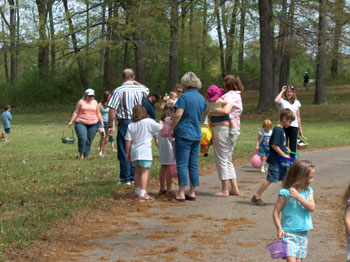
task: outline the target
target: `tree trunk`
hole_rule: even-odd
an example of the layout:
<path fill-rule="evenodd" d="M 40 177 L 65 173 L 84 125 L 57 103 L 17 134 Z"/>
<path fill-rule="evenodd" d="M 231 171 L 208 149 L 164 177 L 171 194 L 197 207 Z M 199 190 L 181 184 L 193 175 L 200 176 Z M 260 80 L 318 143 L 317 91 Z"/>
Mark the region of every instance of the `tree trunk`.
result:
<path fill-rule="evenodd" d="M 49 47 L 48 40 L 46 32 L 47 16 L 48 13 L 46 0 L 36 0 L 37 8 L 38 8 L 39 20 L 39 44 L 38 61 L 39 75 L 41 80 L 45 80 L 47 77 L 48 68 L 49 64 Z"/>
<path fill-rule="evenodd" d="M 56 53 L 55 36 L 55 32 L 53 16 L 52 6 L 55 0 L 51 0 L 49 4 L 48 5 L 49 20 L 50 26 L 50 35 L 51 43 L 50 47 L 51 61 L 51 71 L 53 72 L 55 71 L 56 61 Z"/>
<path fill-rule="evenodd" d="M 222 76 L 223 80 L 225 76 L 225 71 L 224 52 L 223 41 L 221 27 L 221 22 L 219 9 L 219 5 L 218 1 L 220 0 L 214 0 L 215 4 L 215 10 L 214 11 L 216 15 L 217 29 L 219 45 L 220 55 L 220 63 Z"/>
<path fill-rule="evenodd" d="M 274 46 L 274 38 L 272 24 L 272 0 L 259 0 L 259 11 L 260 33 L 260 85 L 259 102 L 256 110 L 267 110 L 271 109 L 275 107 L 274 103 L 274 99 L 277 94 L 273 87 L 273 68 Z"/>
<path fill-rule="evenodd" d="M 7 52 L 7 40 L 5 38 L 5 30 L 4 21 L 2 18 L 2 35 L 3 47 L 2 49 L 4 57 L 4 69 L 5 77 L 8 84 L 9 81 L 9 73 L 8 69 Z"/>
<path fill-rule="evenodd" d="M 176 84 L 178 80 L 178 30 L 178 0 L 171 0 L 171 7 L 170 28 L 170 41 L 171 39 L 170 45 L 169 66 L 169 78 L 170 90 L 174 90 L 176 86 Z"/>
<path fill-rule="evenodd" d="M 233 55 L 233 49 L 235 30 L 236 24 L 236 20 L 237 12 L 239 4 L 239 0 L 235 0 L 233 9 L 231 17 L 230 28 L 226 36 L 227 43 L 226 44 L 226 55 L 225 59 L 226 63 L 225 72 L 226 75 L 232 73 Z"/>
<path fill-rule="evenodd" d="M 17 51 L 16 50 L 16 16 L 15 9 L 14 0 L 8 0 L 8 2 L 10 6 L 10 22 L 9 26 L 10 32 L 10 56 L 11 68 L 10 70 L 11 74 L 11 78 L 10 82 L 13 86 L 16 82 L 17 76 L 17 69 L 16 60 L 17 62 L 16 55 Z"/>
<path fill-rule="evenodd" d="M 343 0 L 336 0 L 334 9 L 335 9 L 334 15 L 335 25 L 334 32 L 333 45 L 332 52 L 331 71 L 331 75 L 333 79 L 337 79 L 338 67 L 339 49 L 339 45 L 340 39 L 342 32 L 343 22 L 345 15 L 344 11 L 345 1 Z"/>
<path fill-rule="evenodd" d="M 100 39 L 101 43 L 104 43 L 105 39 L 105 35 L 106 13 L 106 7 L 105 2 L 102 6 L 102 12 L 101 16 L 102 22 L 101 28 Z M 103 74 L 104 70 L 104 51 L 103 44 L 99 49 L 100 56 L 99 67 L 99 71 L 101 75 Z"/>
<path fill-rule="evenodd" d="M 78 44 L 74 29 L 74 27 L 69 10 L 68 5 L 68 0 L 63 0 L 64 7 L 65 11 L 65 13 L 69 28 L 69 33 L 72 39 L 73 46 L 73 50 L 76 56 L 79 72 L 81 82 L 84 88 L 87 89 L 88 87 L 88 83 L 86 78 L 82 59 L 80 55 L 80 51 L 78 47 Z"/>
<path fill-rule="evenodd" d="M 318 42 L 318 50 L 317 61 L 316 82 L 316 86 L 314 100 L 314 104 L 323 104 L 327 103 L 326 86 L 326 72 L 327 68 L 326 39 L 326 24 L 327 4 L 327 0 L 319 0 L 319 19 Z"/>
<path fill-rule="evenodd" d="M 206 43 L 208 27 L 207 22 L 207 0 L 203 0 L 203 20 L 202 39 L 202 52 L 201 65 L 202 79 L 206 74 Z"/>
<path fill-rule="evenodd" d="M 240 8 L 241 10 L 240 27 L 239 46 L 238 65 L 238 71 L 241 72 L 242 72 L 243 68 L 244 54 L 244 42 L 245 24 L 245 18 L 246 14 L 247 0 L 242 0 Z"/>
<path fill-rule="evenodd" d="M 107 43 L 106 43 L 104 59 L 104 89 L 106 90 L 110 90 L 111 88 L 111 82 L 110 78 L 111 74 L 111 54 L 110 43 L 112 32 L 112 24 L 111 26 L 113 15 L 113 10 L 111 1 L 108 1 L 108 17 L 107 26 L 106 39 L 105 39 Z"/>

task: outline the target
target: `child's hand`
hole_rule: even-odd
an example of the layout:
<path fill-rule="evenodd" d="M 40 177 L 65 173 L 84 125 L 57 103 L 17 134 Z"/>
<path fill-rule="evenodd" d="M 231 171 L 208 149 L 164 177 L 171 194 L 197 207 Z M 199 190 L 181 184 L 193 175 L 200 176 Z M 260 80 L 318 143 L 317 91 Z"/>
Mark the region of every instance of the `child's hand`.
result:
<path fill-rule="evenodd" d="M 259 146 L 256 146 L 256 151 L 260 150 L 259 149 Z"/>
<path fill-rule="evenodd" d="M 282 229 L 278 229 L 277 236 L 280 240 L 285 234 L 284 230 Z"/>
<path fill-rule="evenodd" d="M 131 162 L 130 154 L 128 153 L 126 156 L 126 160 L 129 162 Z"/>
<path fill-rule="evenodd" d="M 289 190 L 290 196 L 296 199 L 297 201 L 300 195 L 299 193 L 295 188 L 291 187 Z"/>

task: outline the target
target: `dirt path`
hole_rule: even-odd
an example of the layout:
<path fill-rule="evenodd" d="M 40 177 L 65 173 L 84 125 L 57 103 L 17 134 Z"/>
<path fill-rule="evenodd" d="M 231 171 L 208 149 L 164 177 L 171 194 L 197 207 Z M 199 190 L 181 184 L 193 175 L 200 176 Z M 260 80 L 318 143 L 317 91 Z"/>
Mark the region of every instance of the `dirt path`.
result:
<path fill-rule="evenodd" d="M 272 185 L 262 197 L 269 204 L 265 207 L 251 206 L 250 199 L 253 193 L 264 179 L 264 175 L 260 173 L 248 164 L 237 168 L 238 174 L 238 181 L 241 192 L 240 197 L 218 198 L 212 197 L 212 194 L 220 189 L 220 184 L 216 174 L 201 177 L 201 185 L 197 193 L 197 201 L 187 201 L 183 204 L 170 202 L 166 199 L 158 198 L 156 202 L 148 204 L 141 204 L 125 199 L 130 194 L 122 191 L 118 196 L 120 200 L 114 200 L 115 205 L 104 210 L 84 215 L 77 224 L 63 226 L 56 232 L 63 231 L 65 236 L 56 239 L 51 235 L 49 246 L 41 251 L 41 255 L 35 261 L 89 262 L 96 261 L 120 262 L 125 261 L 239 261 L 271 261 L 265 248 L 266 244 L 275 239 L 276 232 L 272 219 L 272 211 L 280 185 Z M 316 175 L 312 185 L 317 203 L 317 210 L 313 213 L 314 229 L 309 235 L 309 251 L 306 261 L 345 261 L 345 247 L 341 245 L 342 229 L 339 225 L 339 201 L 344 190 L 349 181 L 349 168 L 350 146 L 319 151 L 301 153 L 301 158 L 311 160 L 316 166 Z M 156 187 L 152 192 L 157 192 Z"/>

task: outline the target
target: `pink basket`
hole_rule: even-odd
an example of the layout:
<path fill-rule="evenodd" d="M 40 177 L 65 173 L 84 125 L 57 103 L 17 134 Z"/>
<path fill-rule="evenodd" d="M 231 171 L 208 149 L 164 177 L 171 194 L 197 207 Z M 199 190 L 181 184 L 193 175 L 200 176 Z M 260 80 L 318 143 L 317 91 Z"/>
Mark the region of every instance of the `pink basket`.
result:
<path fill-rule="evenodd" d="M 259 157 L 257 153 L 255 153 L 253 157 L 251 159 L 251 163 L 253 166 L 253 167 L 257 168 L 261 167 L 261 163 L 262 165 L 261 161 L 260 156 Z"/>
<path fill-rule="evenodd" d="M 170 125 L 171 125 L 169 122 L 168 123 L 164 123 L 162 128 L 161 131 L 161 137 L 164 137 L 165 138 L 169 136 Z"/>
<path fill-rule="evenodd" d="M 177 168 L 176 164 L 174 164 L 170 166 L 170 173 L 171 177 L 176 178 L 177 178 Z"/>
<path fill-rule="evenodd" d="M 287 242 L 283 240 L 278 240 L 268 244 L 266 247 L 268 250 L 272 259 L 277 259 L 285 257 L 287 254 Z"/>

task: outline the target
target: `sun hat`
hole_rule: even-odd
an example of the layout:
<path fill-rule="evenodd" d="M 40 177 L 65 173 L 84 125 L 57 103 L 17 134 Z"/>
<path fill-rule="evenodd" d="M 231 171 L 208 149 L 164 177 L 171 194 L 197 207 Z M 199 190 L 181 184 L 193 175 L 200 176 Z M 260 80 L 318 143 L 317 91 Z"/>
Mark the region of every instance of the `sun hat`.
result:
<path fill-rule="evenodd" d="M 85 90 L 85 94 L 89 96 L 94 96 L 95 94 L 94 90 L 90 88 Z"/>
<path fill-rule="evenodd" d="M 210 85 L 207 90 L 206 97 L 209 102 L 212 102 L 218 100 L 223 94 L 223 89 L 215 85 Z"/>

